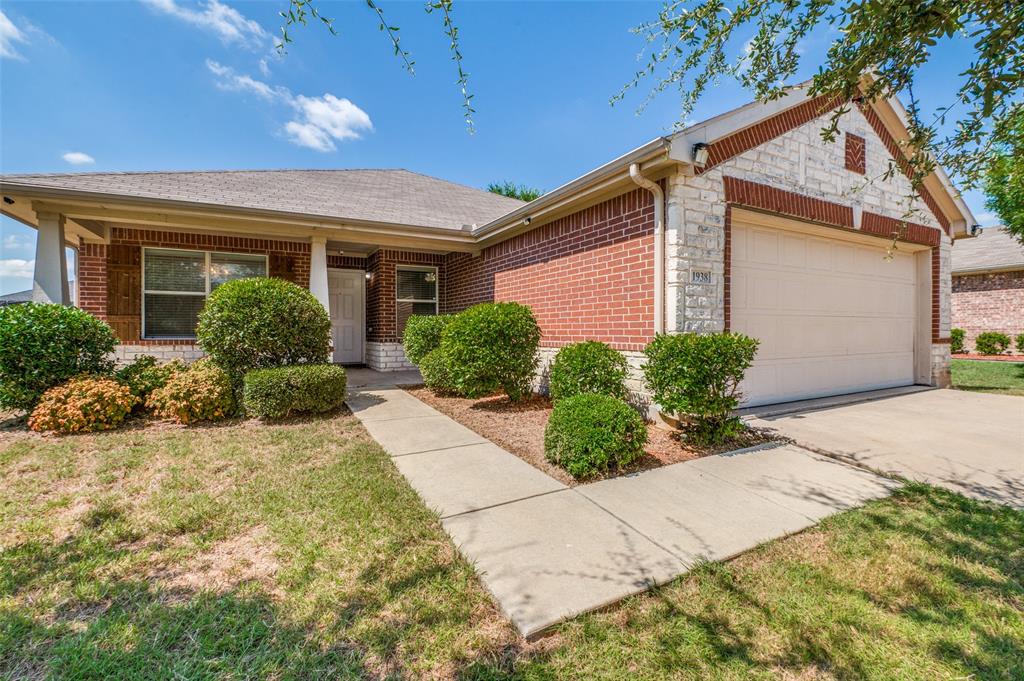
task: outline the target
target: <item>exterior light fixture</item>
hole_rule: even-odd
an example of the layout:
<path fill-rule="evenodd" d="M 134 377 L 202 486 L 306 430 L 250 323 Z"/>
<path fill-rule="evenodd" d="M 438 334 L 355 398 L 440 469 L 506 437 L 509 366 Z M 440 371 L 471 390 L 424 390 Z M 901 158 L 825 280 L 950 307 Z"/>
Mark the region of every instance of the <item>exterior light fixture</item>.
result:
<path fill-rule="evenodd" d="M 707 144 L 703 143 L 695 143 L 692 148 L 692 155 L 694 164 L 703 168 L 707 163 L 709 159 L 709 149 Z"/>
<path fill-rule="evenodd" d="M 366 281 L 371 281 L 372 279 L 372 273 L 368 271 L 366 271 L 364 276 Z"/>
<path fill-rule="evenodd" d="M 523 221 L 525 225 L 527 225 L 531 224 L 532 220 L 532 217 L 530 216 L 526 216 Z"/>

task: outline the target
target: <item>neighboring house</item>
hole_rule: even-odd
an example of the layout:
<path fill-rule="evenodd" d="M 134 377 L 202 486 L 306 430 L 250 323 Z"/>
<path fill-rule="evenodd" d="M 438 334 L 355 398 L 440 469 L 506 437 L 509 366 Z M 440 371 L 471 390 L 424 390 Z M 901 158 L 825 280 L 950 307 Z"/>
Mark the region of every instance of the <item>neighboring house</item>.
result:
<path fill-rule="evenodd" d="M 14 292 L 0 296 L 0 307 L 10 305 L 19 304 L 32 301 L 33 297 L 33 291 L 30 289 L 24 291 Z"/>
<path fill-rule="evenodd" d="M 994 227 L 982 230 L 980 236 L 960 244 L 953 250 L 952 267 L 952 327 L 965 329 L 965 350 L 974 350 L 974 340 L 979 333 L 989 331 L 1002 332 L 1013 338 L 1024 332 L 1024 247 L 1005 229 Z"/>
<path fill-rule="evenodd" d="M 542 328 L 544 361 L 567 342 L 593 338 L 612 344 L 639 367 L 640 352 L 657 332 L 738 330 L 761 339 L 760 351 L 744 385 L 751 405 L 918 383 L 946 385 L 949 373 L 951 241 L 968 233 L 974 219 L 940 169 L 926 179 L 907 219 L 910 183 L 902 173 L 886 178 L 885 170 L 906 136 L 904 111 L 896 100 L 853 106 L 841 119 L 838 141 L 825 144 L 819 130 L 839 101 L 809 98 L 799 87 L 778 101 L 751 104 L 645 144 L 527 204 L 403 170 L 259 171 L 10 175 L 0 178 L 4 213 L 38 229 L 36 295 L 62 301 L 60 245 L 66 241 L 79 249 L 80 306 L 109 321 L 123 341 L 121 353 L 154 352 L 166 357 L 199 355 L 192 342 L 196 316 L 210 290 L 232 277 L 269 274 L 309 287 L 331 312 L 336 360 L 390 370 L 407 366 L 399 341 L 409 315 L 458 311 L 483 300 L 519 301 L 532 307 Z M 891 258 L 885 257 L 894 234 L 899 240 Z"/>

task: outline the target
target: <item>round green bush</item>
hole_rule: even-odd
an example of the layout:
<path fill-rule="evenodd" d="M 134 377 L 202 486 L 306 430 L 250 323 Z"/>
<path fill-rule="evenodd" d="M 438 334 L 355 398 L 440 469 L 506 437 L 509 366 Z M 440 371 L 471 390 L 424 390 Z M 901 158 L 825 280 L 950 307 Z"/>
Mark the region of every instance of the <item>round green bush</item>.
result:
<path fill-rule="evenodd" d="M 1024 333 L 1016 335 L 1015 342 L 1017 353 L 1024 354 Z"/>
<path fill-rule="evenodd" d="M 545 454 L 548 461 L 562 467 L 575 478 L 591 477 L 611 469 L 624 467 L 643 456 L 647 435 L 645 420 L 635 410 L 622 401 L 606 395 L 592 394 L 581 394 L 561 400 L 555 404 L 545 432 Z"/>
<path fill-rule="evenodd" d="M 540 330 L 530 308 L 516 303 L 484 303 L 469 308 L 455 316 L 443 330 L 441 348 L 447 356 L 452 373 L 452 382 L 458 393 L 467 397 L 482 397 L 503 389 L 512 401 L 518 401 L 529 395 L 531 383 L 537 367 Z"/>
<path fill-rule="evenodd" d="M 141 355 L 131 362 L 115 371 L 115 377 L 123 384 L 128 387 L 132 394 L 139 400 L 138 405 L 143 406 L 150 393 L 155 389 L 163 387 L 172 375 L 186 369 L 185 365 L 178 360 L 163 364 L 159 364 L 157 359 L 150 355 Z"/>
<path fill-rule="evenodd" d="M 105 322 L 78 308 L 55 304 L 27 303 L 0 307 L 0 407 L 18 410 L 31 410 L 47 390 L 81 374 L 107 374 L 114 368 L 111 356 L 118 342 L 112 330 Z"/>
<path fill-rule="evenodd" d="M 156 416 L 176 421 L 183 424 L 222 419 L 235 414 L 237 407 L 234 388 L 230 377 L 227 372 L 207 360 L 200 360 L 189 367 L 171 376 L 163 387 L 153 390 L 148 399 L 146 405 Z"/>
<path fill-rule="evenodd" d="M 231 374 L 233 379 L 239 381 L 250 370 L 292 364 L 328 362 L 330 335 L 330 318 L 323 306 L 308 290 L 284 280 L 259 277 L 229 281 L 213 291 L 200 314 L 197 329 L 197 341 L 213 362 Z"/>
<path fill-rule="evenodd" d="M 601 394 L 624 400 L 629 395 L 624 382 L 627 375 L 627 363 L 622 354 L 604 343 L 596 341 L 586 341 L 567 345 L 558 351 L 549 369 L 549 391 L 551 399 L 556 402 L 560 400 L 580 394 Z"/>
<path fill-rule="evenodd" d="M 951 353 L 955 354 L 964 352 L 965 330 L 960 328 L 952 328 L 950 335 L 950 343 Z"/>
<path fill-rule="evenodd" d="M 344 403 L 346 395 L 346 372 L 342 367 L 329 364 L 297 365 L 255 370 L 246 374 L 244 379 L 243 402 L 246 415 L 266 419 L 278 419 L 301 413 L 322 413 L 336 410 Z"/>
<path fill-rule="evenodd" d="M 450 359 L 443 349 L 439 348 L 427 354 L 420 362 L 419 368 L 426 387 L 436 394 L 441 395 L 452 395 L 459 394 L 453 380 L 453 372 Z"/>
<path fill-rule="evenodd" d="M 975 348 L 977 353 L 985 355 L 994 355 L 1003 354 L 1008 348 L 1011 342 L 1010 337 L 1006 334 L 998 332 L 985 332 L 978 335 L 975 339 Z"/>
<path fill-rule="evenodd" d="M 403 346 L 406 357 L 412 364 L 419 365 L 426 356 L 440 345 L 442 332 L 454 315 L 414 315 L 407 320 L 405 330 L 403 334 Z"/>
<path fill-rule="evenodd" d="M 659 334 L 644 350 L 647 360 L 643 370 L 646 384 L 654 401 L 670 414 L 682 415 L 688 417 L 687 436 L 694 442 L 713 444 L 723 441 L 743 428 L 742 423 L 731 414 L 740 402 L 739 385 L 755 357 L 759 341 L 739 333 L 716 333 L 702 334 Z"/>

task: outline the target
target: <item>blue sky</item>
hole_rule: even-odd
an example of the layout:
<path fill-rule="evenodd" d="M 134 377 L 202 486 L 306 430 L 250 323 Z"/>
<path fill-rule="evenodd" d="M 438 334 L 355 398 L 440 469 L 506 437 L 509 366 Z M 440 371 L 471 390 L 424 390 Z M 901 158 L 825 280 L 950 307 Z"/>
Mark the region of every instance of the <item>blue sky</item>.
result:
<path fill-rule="evenodd" d="M 152 0 L 144 2 L 0 2 L 0 168 L 2 173 L 273 168 L 404 168 L 479 187 L 503 178 L 550 189 L 670 129 L 679 117 L 678 95 L 670 91 L 659 97 L 639 117 L 635 111 L 646 92 L 634 92 L 625 103 L 609 107 L 608 100 L 637 69 L 642 41 L 628 29 L 657 15 L 658 2 L 456 2 L 454 11 L 474 98 L 476 134 L 467 135 L 455 74 L 438 14 L 426 15 L 420 2 L 381 2 L 390 23 L 401 26 L 402 43 L 415 61 L 416 76 L 407 74 L 365 3 L 319 2 L 324 14 L 335 19 L 338 37 L 315 25 L 294 30 L 295 42 L 282 57 L 272 48 L 286 1 Z M 35 231 L 0 217 L 0 294 L 30 288 Z M 926 109 L 948 103 L 952 78 L 968 54 L 960 42 L 940 45 L 916 92 Z M 691 118 L 699 120 L 745 103 L 750 96 L 734 83 L 723 83 L 703 99 Z M 830 40 L 825 33 L 806 44 L 806 77 Z M 984 220 L 982 197 L 970 194 L 967 203 Z"/>

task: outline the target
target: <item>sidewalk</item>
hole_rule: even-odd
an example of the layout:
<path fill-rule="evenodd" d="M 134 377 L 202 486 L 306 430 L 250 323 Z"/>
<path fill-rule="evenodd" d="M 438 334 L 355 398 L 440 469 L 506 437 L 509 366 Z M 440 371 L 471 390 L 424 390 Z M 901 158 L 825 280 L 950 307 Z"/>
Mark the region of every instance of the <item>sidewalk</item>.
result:
<path fill-rule="evenodd" d="M 505 612 L 525 636 L 532 636 L 567 618 L 609 604 L 685 573 L 700 561 L 726 559 L 766 541 L 802 530 L 826 517 L 890 494 L 896 483 L 791 445 L 708 457 L 627 476 L 569 488 L 394 386 L 353 387 L 347 404 L 429 506 L 438 512 L 446 529 Z"/>

